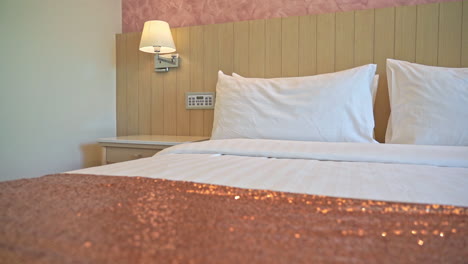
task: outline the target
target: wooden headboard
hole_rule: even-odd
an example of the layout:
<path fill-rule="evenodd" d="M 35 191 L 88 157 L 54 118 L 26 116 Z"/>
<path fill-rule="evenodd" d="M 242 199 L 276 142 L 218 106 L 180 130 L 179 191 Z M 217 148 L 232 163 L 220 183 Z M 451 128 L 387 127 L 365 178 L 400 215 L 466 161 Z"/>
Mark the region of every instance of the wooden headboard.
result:
<path fill-rule="evenodd" d="M 138 51 L 141 33 L 117 34 L 117 135 L 151 134 L 209 136 L 212 130 L 213 110 L 186 110 L 184 93 L 191 91 L 215 91 L 218 69 L 228 74 L 235 72 L 247 77 L 271 77 L 311 75 L 338 71 L 369 63 L 377 63 L 380 79 L 374 112 L 376 123 L 375 133 L 378 140 L 383 141 L 390 109 L 389 108 L 385 62 L 386 58 L 393 58 L 430 65 L 453 67 L 468 67 L 468 0 L 432 4 L 304 16 L 177 28 L 173 29 L 173 35 L 177 50 L 181 57 L 181 66 L 166 73 L 154 73 L 153 68 L 153 55 Z"/>

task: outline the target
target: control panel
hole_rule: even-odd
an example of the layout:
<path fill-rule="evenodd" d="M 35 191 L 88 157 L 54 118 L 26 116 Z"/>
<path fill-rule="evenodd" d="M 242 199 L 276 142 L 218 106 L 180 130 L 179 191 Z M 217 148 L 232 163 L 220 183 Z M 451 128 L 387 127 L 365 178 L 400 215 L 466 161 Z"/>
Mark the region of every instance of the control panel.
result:
<path fill-rule="evenodd" d="M 215 93 L 211 92 L 190 92 L 185 94 L 186 100 L 186 109 L 213 109 L 214 107 Z"/>

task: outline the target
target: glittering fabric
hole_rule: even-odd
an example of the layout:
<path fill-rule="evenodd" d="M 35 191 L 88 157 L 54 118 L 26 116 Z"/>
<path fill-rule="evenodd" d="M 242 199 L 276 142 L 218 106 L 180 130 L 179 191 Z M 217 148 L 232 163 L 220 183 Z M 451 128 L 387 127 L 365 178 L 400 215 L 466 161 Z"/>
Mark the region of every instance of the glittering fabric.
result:
<path fill-rule="evenodd" d="M 151 179 L 147 178 L 82 175 L 52 175 L 39 178 L 0 182 L 0 263 L 242 263 L 464 263 L 468 260 L 467 231 L 468 209 L 448 206 L 395 203 L 286 193 L 263 190 L 252 190 L 186 182 Z"/>

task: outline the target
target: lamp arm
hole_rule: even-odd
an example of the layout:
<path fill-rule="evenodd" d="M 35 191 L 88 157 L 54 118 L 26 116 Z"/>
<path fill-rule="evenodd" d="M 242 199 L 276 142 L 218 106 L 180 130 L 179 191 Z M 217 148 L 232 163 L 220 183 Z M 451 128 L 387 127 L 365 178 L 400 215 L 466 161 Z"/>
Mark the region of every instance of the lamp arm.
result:
<path fill-rule="evenodd" d="M 167 55 L 165 56 L 158 54 L 157 57 L 158 60 L 173 64 L 177 63 L 175 62 L 177 57 L 178 57 L 177 54 Z M 172 56 L 169 58 L 167 58 L 167 56 Z"/>

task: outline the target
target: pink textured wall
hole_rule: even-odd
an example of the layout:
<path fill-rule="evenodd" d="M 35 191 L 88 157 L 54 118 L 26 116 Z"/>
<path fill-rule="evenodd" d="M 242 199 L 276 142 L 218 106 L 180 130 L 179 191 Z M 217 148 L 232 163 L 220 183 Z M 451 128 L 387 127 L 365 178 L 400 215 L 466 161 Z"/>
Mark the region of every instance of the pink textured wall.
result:
<path fill-rule="evenodd" d="M 169 22 L 171 27 L 176 27 L 219 23 L 279 17 L 298 16 L 303 15 L 355 10 L 396 6 L 405 5 L 412 5 L 438 2 L 455 1 L 453 0 L 122 0 L 123 32 L 132 32 L 141 31 L 145 21 L 150 20 L 163 20 Z"/>

